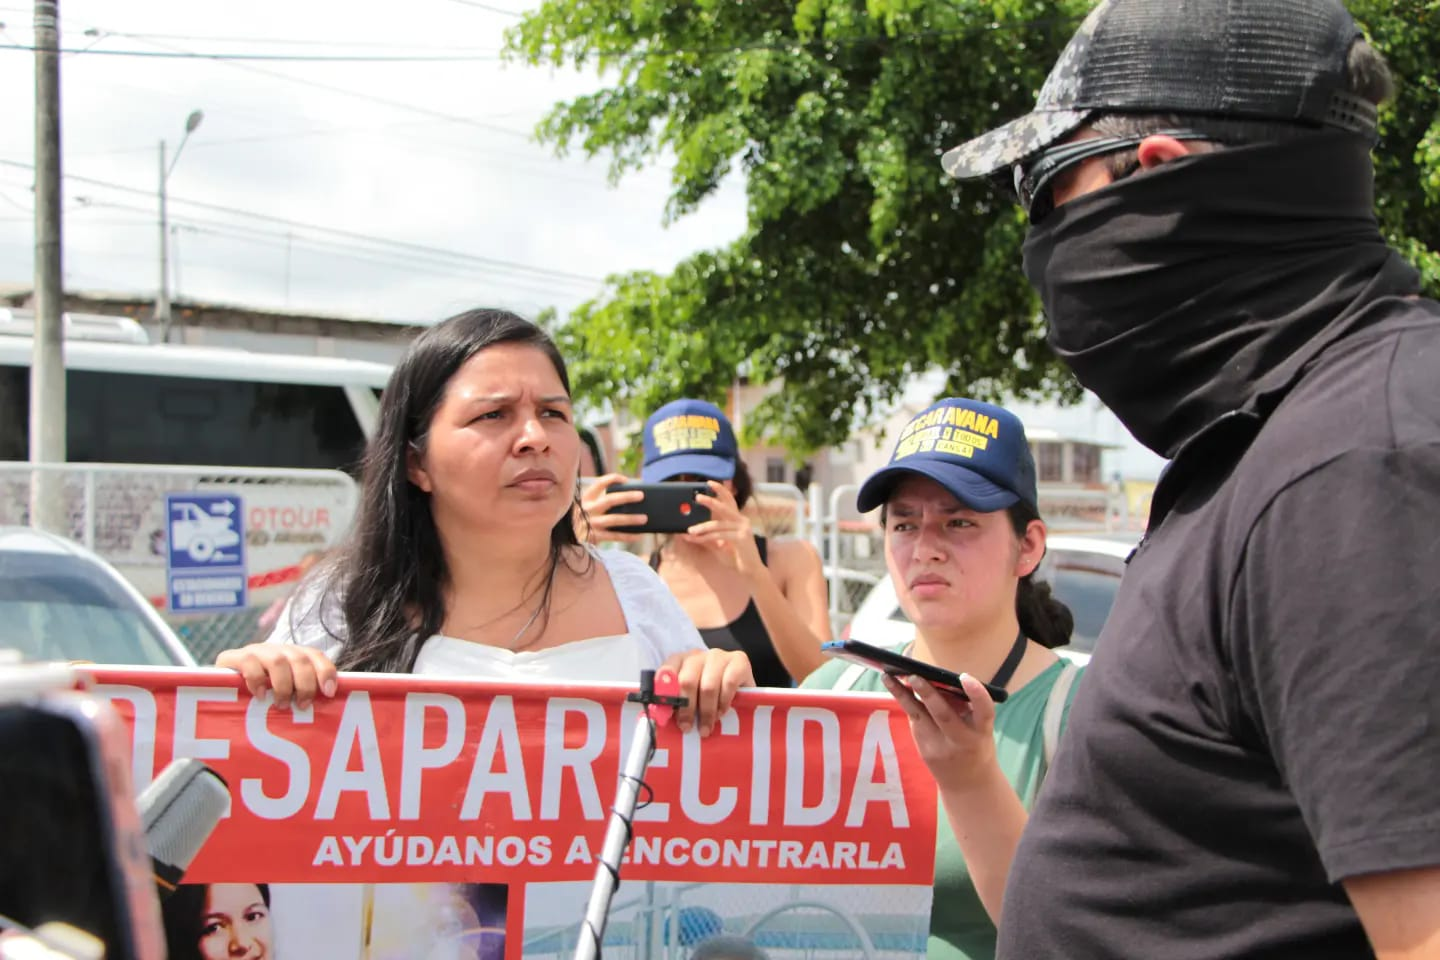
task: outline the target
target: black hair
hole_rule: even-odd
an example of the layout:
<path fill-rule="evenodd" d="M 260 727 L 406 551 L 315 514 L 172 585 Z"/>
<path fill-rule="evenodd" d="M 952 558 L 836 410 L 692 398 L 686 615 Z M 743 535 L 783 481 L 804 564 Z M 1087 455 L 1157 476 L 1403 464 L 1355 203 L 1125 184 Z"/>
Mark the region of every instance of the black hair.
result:
<path fill-rule="evenodd" d="M 211 884 L 180 884 L 162 903 L 162 917 L 167 947 L 167 956 L 172 960 L 202 960 L 199 944 L 204 928 L 205 905 Z M 265 883 L 253 883 L 260 893 L 265 906 L 269 908 L 271 902 L 269 885 Z M 273 944 L 269 950 L 273 954 Z"/>
<path fill-rule="evenodd" d="M 1252 144 L 1285 142 L 1309 136 L 1328 128 L 1294 123 L 1250 120 L 1188 114 L 1115 114 L 1101 115 L 1089 124 L 1090 128 L 1106 136 L 1142 136 L 1162 130 L 1185 129 L 1208 136 L 1213 143 L 1237 146 Z M 1378 107 L 1394 95 L 1395 89 L 1392 75 L 1382 55 L 1365 39 L 1357 39 L 1347 53 L 1345 92 L 1362 98 Z M 1138 151 L 1133 148 L 1106 155 L 1106 165 L 1112 179 L 1120 179 L 1133 172 L 1138 162 Z"/>
<path fill-rule="evenodd" d="M 1035 570 L 1019 579 L 1016 597 L 1016 611 L 1020 629 L 1027 637 L 1045 647 L 1054 648 L 1068 645 L 1074 626 L 1073 614 L 1066 605 L 1054 596 L 1050 584 L 1038 579 Z M 1023 538 L 1031 522 L 1040 519 L 1038 511 L 1034 506 L 1022 500 L 1005 510 L 1017 537 Z"/>
<path fill-rule="evenodd" d="M 1019 579 L 1016 596 L 1016 614 L 1020 629 L 1028 638 L 1048 648 L 1057 648 L 1068 644 L 1074 627 L 1073 615 L 1067 606 L 1055 597 L 1049 584 L 1037 579 L 1036 572 L 1032 572 Z M 1016 538 L 1023 538 L 1031 522 L 1040 519 L 1037 508 L 1022 499 L 1005 510 Z M 888 502 L 881 507 L 881 524 L 885 525 L 888 513 Z"/>
<path fill-rule="evenodd" d="M 601 476 L 606 473 L 603 451 L 598 439 L 592 430 L 583 426 L 577 428 L 580 438 L 590 453 L 595 466 L 595 476 Z"/>
<path fill-rule="evenodd" d="M 735 471 L 732 480 L 737 507 L 743 510 L 753 496 L 754 488 L 752 477 L 744 460 L 737 457 L 735 464 Z"/>
<path fill-rule="evenodd" d="M 411 673 L 425 639 L 439 632 L 445 620 L 444 590 L 450 579 L 428 495 L 408 478 L 411 450 L 423 453 L 431 423 L 452 377 L 466 362 L 485 349 L 505 342 L 538 348 L 549 358 L 567 394 L 571 389 L 565 363 L 552 339 L 538 326 L 508 311 L 480 308 L 453 316 L 423 332 L 413 341 L 393 371 L 381 398 L 378 428 L 364 451 L 361 498 L 353 532 L 328 579 L 327 592 L 338 589 L 344 629 L 338 634 L 325 627 L 343 645 L 335 664 L 340 670 Z M 540 604 L 547 618 L 553 575 L 567 548 L 578 544 L 568 511 L 551 530 L 549 563 Z"/>

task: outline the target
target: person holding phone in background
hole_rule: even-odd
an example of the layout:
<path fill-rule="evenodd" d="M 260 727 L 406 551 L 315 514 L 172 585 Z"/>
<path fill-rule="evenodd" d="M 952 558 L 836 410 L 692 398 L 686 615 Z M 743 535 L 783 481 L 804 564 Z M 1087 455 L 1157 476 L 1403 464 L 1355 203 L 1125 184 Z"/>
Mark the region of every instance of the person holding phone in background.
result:
<path fill-rule="evenodd" d="M 641 475 L 643 483 L 702 482 L 710 489 L 695 499 L 709 516 L 681 533 L 665 538 L 650 557 L 650 566 L 658 572 L 711 648 L 746 653 L 759 686 L 791 687 L 825 662 L 819 645 L 831 638 L 826 583 L 820 558 L 811 544 L 802 540 L 770 541 L 754 532 L 750 518 L 743 512 L 754 490 L 730 423 L 718 406 L 704 401 L 683 398 L 659 408 L 647 419 L 643 432 L 644 451 Z M 615 512 L 617 507 L 645 500 L 643 492 L 610 489 L 629 480 L 621 474 L 607 474 L 583 493 L 581 525 L 591 541 L 635 541 L 639 536 L 623 530 L 648 518 L 643 514 Z"/>
<path fill-rule="evenodd" d="M 928 957 L 949 960 L 988 960 L 994 957 L 1002 896 L 1011 861 L 1066 716 L 1078 669 L 1051 651 L 1068 643 L 1074 619 L 1035 574 L 1046 550 L 1046 526 L 1039 516 L 1035 465 L 1021 420 L 1002 408 L 972 399 L 943 399 L 912 419 L 902 431 L 889 464 L 864 481 L 857 498 L 861 512 L 881 508 L 886 563 L 901 605 L 916 627 L 915 641 L 895 651 L 960 674 L 966 700 L 944 693 L 916 676 L 904 682 L 877 670 L 835 659 L 803 683 L 804 688 L 890 692 L 909 717 L 917 748 L 935 779 L 947 818 L 938 827 L 935 883 Z M 1005 702 L 996 705 L 982 680 L 1007 691 Z"/>
<path fill-rule="evenodd" d="M 420 333 L 397 364 L 381 400 L 378 428 L 365 453 L 360 507 L 349 542 L 298 591 L 268 641 L 221 653 L 216 664 L 242 673 L 252 694 L 273 690 L 277 704 L 308 705 L 318 694 L 335 695 L 336 669 L 529 682 L 638 682 L 641 669 L 674 668 L 688 703 L 675 714 L 678 727 L 708 733 L 739 687 L 754 682 L 744 654 L 705 649 L 684 611 L 642 560 L 620 551 L 599 551 L 577 542 L 570 514 L 576 503 L 581 440 L 573 423 L 568 376 L 558 348 L 541 328 L 509 312 L 481 309 L 457 315 Z"/>

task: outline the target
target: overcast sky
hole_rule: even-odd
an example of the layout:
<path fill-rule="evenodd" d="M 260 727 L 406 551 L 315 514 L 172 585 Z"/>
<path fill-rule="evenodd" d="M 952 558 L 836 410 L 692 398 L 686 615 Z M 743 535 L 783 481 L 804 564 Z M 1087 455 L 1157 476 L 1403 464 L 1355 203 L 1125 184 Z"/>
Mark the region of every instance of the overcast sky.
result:
<path fill-rule="evenodd" d="M 527 0 L 255 0 L 242 4 L 147 0 L 60 0 L 62 48 L 81 50 L 62 59 L 66 288 L 154 295 L 158 285 L 158 143 L 177 147 L 191 110 L 205 112 L 169 177 L 173 298 L 426 323 L 474 305 L 506 306 L 530 317 L 547 305 L 566 311 L 600 292 L 604 275 L 635 269 L 668 270 L 688 253 L 729 243 L 745 228 L 743 187 L 734 176 L 699 211 L 666 228 L 662 223 L 669 169 L 656 166 L 608 185 L 604 158 L 559 157 L 532 137 L 536 123 L 554 103 L 599 87 L 596 75 L 500 62 L 503 30 L 516 22 Z M 33 8 L 22 0 L 0 0 L 0 105 L 8 122 L 0 126 L 0 284 L 30 285 L 33 277 L 34 54 L 2 48 L 33 43 Z M 1116 469 L 1153 477 L 1162 461 L 1135 445 L 1110 413 L 1091 407 L 1027 411 L 1027 422 L 1122 445 Z M 269 56 L 471 57 L 475 59 L 359 63 L 181 59 L 152 56 L 180 52 Z"/>
<path fill-rule="evenodd" d="M 158 284 L 158 143 L 176 147 L 192 109 L 205 113 L 169 177 L 174 297 L 424 322 L 475 304 L 505 305 L 531 315 L 544 304 L 566 309 L 598 293 L 605 274 L 639 268 L 666 270 L 688 253 L 732 240 L 744 227 L 744 192 L 733 181 L 700 211 L 667 229 L 661 224 L 669 172 L 653 168 L 608 186 L 603 159 L 559 158 L 531 137 L 536 123 L 553 103 L 599 86 L 596 76 L 499 62 L 502 34 L 526 0 L 414 0 L 405 4 L 367 0 L 260 0 L 238 5 L 151 0 L 60 0 L 62 49 L 93 48 L 61 59 L 64 173 L 114 185 L 66 180 L 64 241 L 67 287 L 153 294 Z M 0 284 L 32 280 L 32 170 L 11 165 L 33 163 L 33 53 L 0 49 L 0 97 L 8 122 L 1 127 L 0 188 Z M 180 52 L 277 55 L 472 56 L 472 61 L 333 63 L 173 59 L 102 54 Z M 33 42 L 33 8 L 22 0 L 0 0 L 0 45 Z M 466 257 L 447 257 L 325 232 L 313 227 L 457 252 Z M 200 207 L 189 200 L 272 217 L 268 220 Z"/>

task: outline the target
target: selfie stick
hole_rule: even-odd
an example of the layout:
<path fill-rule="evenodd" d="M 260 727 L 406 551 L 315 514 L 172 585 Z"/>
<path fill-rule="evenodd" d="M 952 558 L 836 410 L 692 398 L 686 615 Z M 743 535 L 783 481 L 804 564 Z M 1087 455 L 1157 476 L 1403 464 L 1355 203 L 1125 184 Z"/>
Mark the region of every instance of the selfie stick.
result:
<path fill-rule="evenodd" d="M 661 670 L 658 681 L 654 670 L 642 670 L 639 692 L 627 695 L 627 701 L 641 703 L 644 709 L 638 718 L 624 767 L 619 777 L 616 798 L 608 825 L 586 914 L 574 954 L 575 960 L 599 960 L 611 902 L 619 885 L 619 872 L 623 856 L 631 840 L 633 819 L 644 774 L 653 754 L 657 726 L 668 722 L 675 708 L 686 705 L 686 698 L 679 696 L 679 678 L 670 670 Z"/>

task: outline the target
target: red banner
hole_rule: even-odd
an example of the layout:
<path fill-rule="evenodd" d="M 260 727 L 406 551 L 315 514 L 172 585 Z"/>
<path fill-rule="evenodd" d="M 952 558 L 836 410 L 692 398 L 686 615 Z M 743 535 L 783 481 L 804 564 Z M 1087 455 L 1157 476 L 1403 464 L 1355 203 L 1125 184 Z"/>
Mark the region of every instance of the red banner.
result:
<path fill-rule="evenodd" d="M 165 671 L 95 668 L 96 691 L 108 697 L 134 730 L 132 761 L 136 786 L 148 783 L 172 757 L 199 758 L 227 780 L 232 807 L 187 872 L 186 884 L 508 884 L 512 942 L 504 956 L 519 956 L 521 884 L 587 885 L 594 877 L 623 759 L 640 712 L 621 687 L 516 685 L 394 676 L 342 675 L 337 695 L 301 712 L 252 697 L 229 670 Z M 914 750 L 906 719 L 885 697 L 747 689 L 708 738 L 662 725 L 647 771 L 622 879 L 680 884 L 893 885 L 923 890 L 925 914 L 934 866 L 936 804 L 934 786 Z"/>

